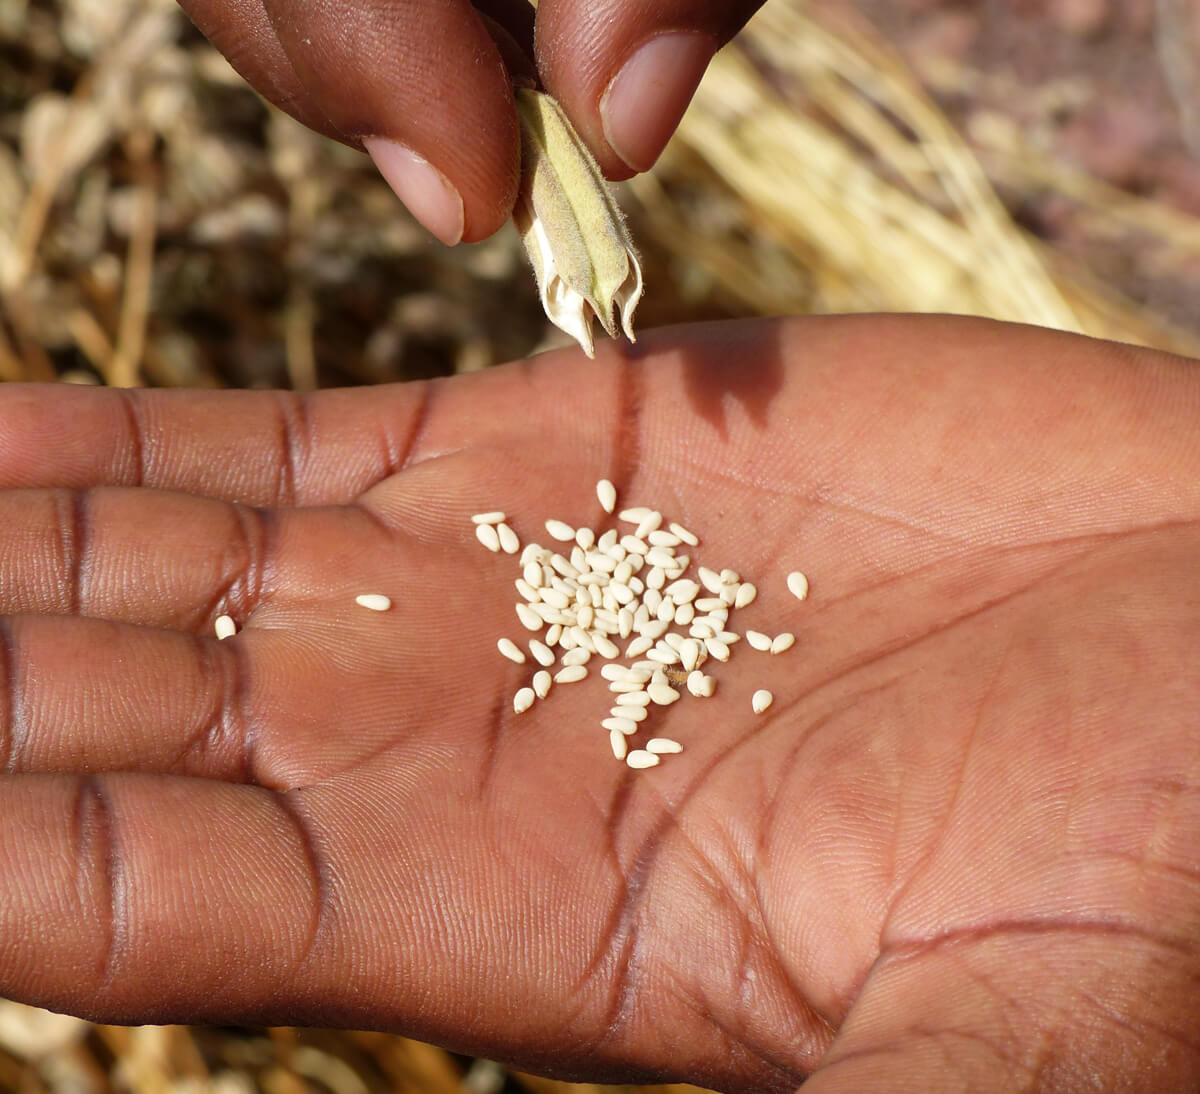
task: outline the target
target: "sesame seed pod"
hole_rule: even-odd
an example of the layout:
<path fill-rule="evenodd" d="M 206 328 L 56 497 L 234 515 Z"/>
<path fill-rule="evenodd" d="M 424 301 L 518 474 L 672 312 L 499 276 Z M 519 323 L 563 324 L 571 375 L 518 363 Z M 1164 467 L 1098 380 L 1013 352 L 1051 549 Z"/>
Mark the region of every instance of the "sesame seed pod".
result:
<path fill-rule="evenodd" d="M 476 524 L 496 524 L 507 519 L 506 513 L 502 511 L 490 511 L 472 515 L 471 520 Z"/>
<path fill-rule="evenodd" d="M 494 553 L 499 552 L 501 548 L 499 537 L 495 527 L 489 524 L 477 524 L 475 528 L 476 537 L 483 546 Z"/>
<path fill-rule="evenodd" d="M 641 749 L 627 753 L 626 762 L 629 767 L 636 769 L 644 769 L 656 766 L 660 763 L 660 757 Z"/>
<path fill-rule="evenodd" d="M 529 709 L 533 704 L 536 698 L 534 690 L 529 687 L 522 687 L 514 694 L 513 705 L 514 711 L 519 714 Z"/>
<path fill-rule="evenodd" d="M 524 654 L 508 637 L 501 637 L 497 643 L 497 647 L 500 653 L 508 659 L 516 663 L 521 664 L 525 663 L 526 659 Z"/>

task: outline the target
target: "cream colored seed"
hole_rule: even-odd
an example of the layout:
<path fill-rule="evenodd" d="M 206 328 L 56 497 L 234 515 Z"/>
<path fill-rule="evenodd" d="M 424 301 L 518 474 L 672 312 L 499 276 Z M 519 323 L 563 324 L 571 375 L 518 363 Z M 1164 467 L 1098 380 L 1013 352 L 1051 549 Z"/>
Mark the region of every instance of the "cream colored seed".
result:
<path fill-rule="evenodd" d="M 661 567 L 664 571 L 672 568 L 676 561 L 675 557 L 670 548 L 658 547 L 652 547 L 646 554 L 646 562 L 650 565 L 656 567 Z"/>
<path fill-rule="evenodd" d="M 664 593 L 670 596 L 676 604 L 680 605 L 694 601 L 701 588 L 697 582 L 687 579 L 682 579 L 673 582 L 664 589 Z"/>
<path fill-rule="evenodd" d="M 638 726 L 637 721 L 623 717 L 610 717 L 602 720 L 602 727 L 611 731 L 621 732 L 624 735 L 631 735 L 637 732 Z"/>
<path fill-rule="evenodd" d="M 734 570 L 726 568 L 721 571 L 719 576 L 723 585 L 737 585 L 740 581 L 740 574 Z"/>
<path fill-rule="evenodd" d="M 523 579 L 530 587 L 537 588 L 543 584 L 543 576 L 542 567 L 537 561 L 531 560 L 523 567 Z"/>
<path fill-rule="evenodd" d="M 547 670 L 543 669 L 535 673 L 532 679 L 532 686 L 534 691 L 539 698 L 545 698 L 548 694 L 552 685 L 552 676 Z"/>
<path fill-rule="evenodd" d="M 669 525 L 670 531 L 680 538 L 680 540 L 690 546 L 694 547 L 699 545 L 699 540 L 696 535 L 683 526 L 672 521 Z"/>
<path fill-rule="evenodd" d="M 473 515 L 471 519 L 475 524 L 496 524 L 507 519 L 505 511 L 490 511 Z"/>
<path fill-rule="evenodd" d="M 536 588 L 530 584 L 523 577 L 517 579 L 514 583 L 515 587 L 526 602 L 531 603 L 536 602 L 539 598 L 539 594 Z"/>
<path fill-rule="evenodd" d="M 634 705 L 627 706 L 617 705 L 610 708 L 610 714 L 615 717 L 626 718 L 635 722 L 639 722 L 645 719 L 648 712 L 646 706 Z M 623 694 L 617 699 L 624 698 Z M 634 693 L 624 693 L 627 694 L 636 694 Z"/>
<path fill-rule="evenodd" d="M 503 656 L 516 663 L 521 664 L 525 663 L 526 659 L 524 653 L 508 637 L 503 637 L 497 641 L 497 647 L 499 651 Z"/>
<path fill-rule="evenodd" d="M 626 550 L 628 554 L 642 556 L 646 554 L 650 548 L 648 544 L 644 541 L 632 535 L 627 534 L 621 538 L 620 543 Z"/>
<path fill-rule="evenodd" d="M 719 594 L 722 584 L 719 573 L 707 567 L 701 566 L 698 570 L 698 575 L 703 586 L 713 594 Z"/>
<path fill-rule="evenodd" d="M 789 591 L 799 600 L 805 600 L 809 591 L 809 583 L 807 578 L 801 571 L 794 571 L 788 574 L 786 581 Z"/>
<path fill-rule="evenodd" d="M 520 549 L 520 541 L 514 530 L 506 523 L 501 522 L 496 526 L 498 537 L 502 550 L 506 553 L 512 555 L 516 555 Z"/>
<path fill-rule="evenodd" d="M 643 749 L 639 749 L 628 753 L 626 757 L 626 763 L 630 768 L 639 769 L 644 769 L 656 766 L 660 763 L 660 757 Z"/>
<path fill-rule="evenodd" d="M 530 652 L 536 661 L 541 665 L 548 666 L 554 663 L 555 655 L 551 649 L 544 643 L 538 639 L 531 639 L 528 645 Z"/>
<path fill-rule="evenodd" d="M 679 699 L 679 693 L 664 682 L 652 681 L 645 689 L 652 702 L 658 705 L 669 705 Z"/>
<path fill-rule="evenodd" d="M 589 551 L 594 547 L 596 538 L 594 531 L 590 528 L 582 527 L 576 530 L 575 540 L 577 545 L 584 551 Z"/>
<path fill-rule="evenodd" d="M 704 598 L 700 598 L 694 601 L 694 606 L 697 611 L 708 612 L 719 611 L 727 609 L 727 605 L 718 597 L 708 597 Z"/>
<path fill-rule="evenodd" d="M 603 551 L 608 552 L 618 547 L 620 535 L 616 529 L 609 529 L 600 536 L 597 545 Z"/>
<path fill-rule="evenodd" d="M 625 735 L 616 730 L 610 730 L 609 736 L 610 740 L 610 746 L 614 756 L 618 760 L 626 759 L 628 748 L 628 744 Z"/>
<path fill-rule="evenodd" d="M 389 610 L 392 605 L 391 599 L 382 594 L 361 594 L 355 597 L 355 603 L 360 606 L 376 612 L 381 612 Z"/>
<path fill-rule="evenodd" d="M 679 606 L 674 614 L 674 623 L 680 626 L 687 626 L 691 624 L 695 616 L 695 611 L 692 603 L 686 603 Z"/>
<path fill-rule="evenodd" d="M 602 479 L 596 483 L 596 491 L 597 497 L 601 505 L 605 512 L 611 514 L 615 508 L 617 493 L 614 485 L 610 480 Z"/>
<path fill-rule="evenodd" d="M 539 632 L 546 623 L 541 616 L 528 604 L 517 602 L 515 606 L 515 611 L 522 625 L 527 629 L 533 632 Z"/>
<path fill-rule="evenodd" d="M 644 653 L 651 649 L 654 643 L 654 639 L 645 635 L 640 635 L 628 644 L 625 651 L 625 655 L 630 658 L 640 657 Z"/>
<path fill-rule="evenodd" d="M 522 687 L 514 694 L 513 705 L 514 711 L 519 714 L 529 709 L 533 704 L 536 698 L 534 690 L 529 687 Z"/>
<path fill-rule="evenodd" d="M 773 696 L 770 691 L 763 689 L 756 690 L 752 697 L 752 708 L 755 714 L 760 714 L 769 708 L 773 701 Z"/>
<path fill-rule="evenodd" d="M 584 665 L 590 660 L 591 652 L 584 648 L 578 647 L 573 647 L 564 654 L 561 659 L 564 666 L 575 666 Z"/>
<path fill-rule="evenodd" d="M 601 666 L 600 671 L 601 676 L 605 679 L 611 681 L 625 680 L 629 678 L 629 667 L 618 664 L 608 663 Z"/>
<path fill-rule="evenodd" d="M 578 664 L 567 666 L 561 669 L 553 678 L 555 683 L 564 684 L 578 682 L 586 678 L 588 674 L 588 669 L 583 665 Z"/>
<path fill-rule="evenodd" d="M 619 519 L 627 523 L 638 524 L 646 518 L 653 510 L 647 507 L 642 506 L 623 509 L 618 515 Z"/>
<path fill-rule="evenodd" d="M 609 685 L 610 692 L 621 694 L 626 693 L 635 693 L 645 690 L 645 681 L 630 679 L 612 681 Z"/>
<path fill-rule="evenodd" d="M 723 662 L 728 661 L 730 655 L 730 651 L 727 644 L 715 638 L 710 638 L 705 640 L 705 646 L 710 656 L 719 661 Z"/>
<path fill-rule="evenodd" d="M 668 738 L 652 738 L 645 743 L 645 751 L 658 755 L 669 754 L 677 754 L 683 752 L 683 747 L 678 741 Z"/>
<path fill-rule="evenodd" d="M 789 632 L 783 632 L 775 637 L 771 642 L 770 651 L 773 654 L 779 654 L 791 648 L 795 641 L 795 636 Z"/>
<path fill-rule="evenodd" d="M 746 630 L 745 637 L 750 646 L 756 650 L 763 652 L 770 651 L 772 644 L 772 638 L 768 635 L 755 630 Z"/>
<path fill-rule="evenodd" d="M 214 624 L 215 635 L 218 640 L 224 640 L 234 636 L 237 632 L 236 624 L 232 617 L 226 614 L 222 614 L 215 619 Z"/>
<path fill-rule="evenodd" d="M 545 522 L 545 527 L 549 535 L 556 540 L 562 542 L 572 542 L 575 537 L 575 529 L 564 522 L 559 520 L 552 519 Z"/>
<path fill-rule="evenodd" d="M 687 678 L 686 685 L 689 691 L 697 697 L 710 697 L 714 694 L 716 683 L 714 678 L 697 670 L 690 673 Z"/>
<path fill-rule="evenodd" d="M 614 659 L 620 656 L 620 652 L 619 647 L 603 634 L 599 633 L 594 633 L 593 638 L 597 652 L 603 657 L 610 660 Z"/>
<path fill-rule="evenodd" d="M 745 582 L 738 586 L 734 601 L 734 607 L 738 609 L 742 609 L 754 601 L 757 595 L 757 588 L 753 583 Z"/>
<path fill-rule="evenodd" d="M 664 531 L 660 529 L 656 529 L 649 532 L 646 537 L 652 546 L 667 547 L 674 547 L 679 545 L 681 541 L 679 537 L 670 532 Z"/>
<path fill-rule="evenodd" d="M 562 624 L 556 623 L 552 623 L 546 632 L 544 641 L 547 646 L 552 647 L 557 644 L 563 632 L 563 628 Z"/>
<path fill-rule="evenodd" d="M 501 548 L 499 537 L 495 526 L 488 524 L 477 524 L 475 528 L 475 533 L 477 538 L 482 545 L 490 551 L 495 552 L 499 552 Z"/>

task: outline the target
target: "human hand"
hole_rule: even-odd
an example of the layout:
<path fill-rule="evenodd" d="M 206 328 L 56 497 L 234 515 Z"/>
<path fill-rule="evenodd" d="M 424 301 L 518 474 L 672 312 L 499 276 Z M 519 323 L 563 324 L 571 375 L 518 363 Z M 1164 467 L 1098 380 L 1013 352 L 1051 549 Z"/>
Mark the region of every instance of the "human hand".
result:
<path fill-rule="evenodd" d="M 105 1021 L 280 1022 L 392 1029 L 556 1074 L 601 1077 L 674 1076 L 725 1088 L 788 1089 L 813 1071 L 807 1091 L 1193 1090 L 1200 1081 L 1200 959 L 1200 581 L 1200 480 L 1196 439 L 1200 376 L 1191 362 L 1039 330 L 957 319 L 849 318 L 719 325 L 648 333 L 636 349 L 607 342 L 592 365 L 574 350 L 447 382 L 313 394 L 0 388 L 0 796 L 0 994 Z M 774 658 L 737 645 L 711 700 L 685 698 L 657 715 L 686 751 L 647 773 L 616 763 L 598 723 L 609 703 L 595 675 L 514 716 L 510 698 L 530 673 L 498 656 L 496 638 L 524 636 L 513 615 L 515 561 L 476 544 L 469 515 L 501 507 L 527 541 L 549 516 L 598 525 L 593 483 L 612 477 L 625 503 L 657 505 L 701 536 L 696 562 L 737 568 L 761 590 L 733 627 L 796 632 L 796 647 Z M 809 572 L 814 593 L 801 605 L 783 589 L 791 568 Z M 213 617 L 227 610 L 245 625 L 232 641 L 212 639 Z M 380 616 L 352 604 L 361 591 L 389 593 L 394 609 Z M 759 686 L 776 695 L 764 716 L 749 709 Z"/>
<path fill-rule="evenodd" d="M 738 31 L 763 0 L 689 0 L 636 4 L 623 0 L 542 0 L 536 18 L 529 0 L 257 0 L 179 0 L 193 21 L 259 93 L 315 130 L 368 151 L 392 187 L 423 225 L 446 244 L 483 239 L 501 226 L 511 214 L 519 176 L 519 136 L 512 91 L 513 77 L 532 78 L 535 71 L 563 106 L 610 178 L 623 178 L 650 167 L 676 127 L 713 53 Z"/>

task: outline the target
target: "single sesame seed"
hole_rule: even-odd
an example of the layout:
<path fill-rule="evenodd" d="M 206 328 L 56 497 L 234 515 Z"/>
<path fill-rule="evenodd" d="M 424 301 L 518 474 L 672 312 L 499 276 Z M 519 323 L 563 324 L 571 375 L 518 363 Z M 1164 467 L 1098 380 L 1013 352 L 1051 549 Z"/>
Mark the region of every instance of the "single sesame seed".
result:
<path fill-rule="evenodd" d="M 590 551 L 595 544 L 596 539 L 594 531 L 590 528 L 586 527 L 581 527 L 576 530 L 575 539 L 576 543 L 583 551 Z"/>
<path fill-rule="evenodd" d="M 596 494 L 601 506 L 605 512 L 611 514 L 615 508 L 617 493 L 614 485 L 609 479 L 600 479 L 596 485 Z"/>
<path fill-rule="evenodd" d="M 578 625 L 586 629 L 591 628 L 594 620 L 595 610 L 591 604 L 589 597 L 589 602 L 578 610 Z"/>
<path fill-rule="evenodd" d="M 620 656 L 620 650 L 610 639 L 600 633 L 593 633 L 593 639 L 597 651 L 601 656 L 611 660 Z"/>
<path fill-rule="evenodd" d="M 710 656 L 716 660 L 723 662 L 728 661 L 730 655 L 730 651 L 727 644 L 716 638 L 710 638 L 705 640 L 705 646 Z"/>
<path fill-rule="evenodd" d="M 570 542 L 574 540 L 575 536 L 575 529 L 561 520 L 550 519 L 545 522 L 545 527 L 549 535 L 556 540 L 562 542 Z"/>
<path fill-rule="evenodd" d="M 795 639 L 794 633 L 784 632 L 774 637 L 771 643 L 770 650 L 771 654 L 778 654 L 784 652 L 793 646 Z"/>
<path fill-rule="evenodd" d="M 612 580 L 624 584 L 628 584 L 633 578 L 636 571 L 634 564 L 631 560 L 627 559 L 615 564 L 611 572 Z M 640 556 L 632 556 L 638 559 L 640 567 Z"/>
<path fill-rule="evenodd" d="M 577 645 L 585 649 L 591 653 L 596 653 L 597 649 L 595 641 L 590 633 L 580 626 L 577 625 L 571 628 L 572 634 L 576 641 Z"/>
<path fill-rule="evenodd" d="M 726 568 L 720 571 L 720 579 L 723 585 L 735 585 L 740 583 L 740 574 L 734 570 Z"/>
<path fill-rule="evenodd" d="M 640 633 L 645 636 L 655 640 L 661 637 L 667 631 L 669 624 L 663 620 L 653 619 L 644 624 L 640 629 Z"/>
<path fill-rule="evenodd" d="M 652 680 L 650 684 L 645 688 L 652 702 L 658 705 L 669 705 L 679 699 L 679 693 L 667 683 L 663 681 Z"/>
<path fill-rule="evenodd" d="M 773 696 L 770 691 L 763 689 L 756 690 L 752 697 L 752 708 L 755 714 L 760 714 L 770 707 L 773 701 Z"/>
<path fill-rule="evenodd" d="M 631 735 L 637 732 L 638 727 L 638 723 L 634 720 L 623 717 L 610 717 L 605 719 L 601 722 L 602 727 L 611 731 L 616 731 L 626 735 Z"/>
<path fill-rule="evenodd" d="M 620 535 L 616 529 L 608 529 L 599 538 L 597 542 L 598 548 L 605 552 L 611 551 L 618 547 Z"/>
<path fill-rule="evenodd" d="M 809 591 L 809 583 L 807 578 L 801 571 L 794 571 L 788 574 L 786 581 L 789 591 L 799 600 L 805 600 Z"/>
<path fill-rule="evenodd" d="M 551 689 L 552 683 L 552 678 L 550 673 L 546 669 L 542 669 L 535 673 L 532 679 L 532 686 L 535 693 L 539 698 L 545 698 Z"/>
<path fill-rule="evenodd" d="M 715 637 L 716 631 L 714 627 L 709 623 L 701 620 L 695 620 L 689 629 L 689 636 L 702 640 L 708 638 Z"/>
<path fill-rule="evenodd" d="M 719 594 L 722 584 L 719 573 L 707 567 L 701 566 L 698 570 L 698 575 L 704 587 L 714 594 Z"/>
<path fill-rule="evenodd" d="M 673 582 L 663 590 L 678 605 L 694 601 L 700 590 L 699 584 L 689 579 L 681 579 Z"/>
<path fill-rule="evenodd" d="M 517 602 L 514 607 L 519 620 L 524 627 L 530 631 L 539 632 L 546 623 L 533 607 L 525 603 Z"/>
<path fill-rule="evenodd" d="M 697 670 L 692 670 L 686 678 L 686 686 L 689 692 L 695 696 L 702 697 L 702 682 L 704 674 Z"/>
<path fill-rule="evenodd" d="M 609 736 L 610 744 L 614 757 L 618 760 L 626 759 L 628 746 L 625 735 L 616 730 L 610 730 Z"/>
<path fill-rule="evenodd" d="M 497 647 L 502 655 L 512 661 L 519 664 L 525 663 L 526 659 L 524 653 L 508 637 L 503 637 L 497 641 Z"/>
<path fill-rule="evenodd" d="M 680 661 L 684 669 L 690 673 L 696 668 L 699 661 L 700 653 L 704 648 L 702 643 L 693 638 L 685 641 L 680 650 Z"/>
<path fill-rule="evenodd" d="M 531 639 L 528 644 L 529 650 L 536 661 L 543 666 L 548 666 L 554 663 L 555 655 L 551 649 L 544 643 L 538 639 Z"/>
<path fill-rule="evenodd" d="M 218 640 L 224 640 L 234 636 L 237 632 L 236 623 L 230 615 L 226 614 L 222 614 L 217 617 L 214 622 L 215 635 Z"/>
<path fill-rule="evenodd" d="M 552 623 L 546 632 L 544 641 L 546 645 L 552 647 L 557 644 L 563 631 L 563 624 L 556 623 Z"/>
<path fill-rule="evenodd" d="M 649 705 L 651 700 L 648 695 L 643 691 L 620 694 L 616 700 L 617 705 L 621 707 L 644 707 Z"/>
<path fill-rule="evenodd" d="M 675 557 L 670 548 L 660 547 L 652 547 L 646 554 L 646 562 L 650 565 L 656 567 L 660 567 L 665 570 L 671 568 L 675 562 Z"/>
<path fill-rule="evenodd" d="M 640 635 L 631 641 L 626 647 L 625 653 L 626 657 L 635 658 L 648 651 L 654 645 L 654 639 L 648 636 Z"/>
<path fill-rule="evenodd" d="M 538 589 L 531 585 L 522 577 L 515 580 L 514 585 L 517 590 L 528 604 L 535 602 L 539 599 Z"/>
<path fill-rule="evenodd" d="M 609 586 L 607 590 L 619 606 L 624 606 L 629 604 L 635 599 L 635 595 L 628 585 L 613 581 Z"/>
<path fill-rule="evenodd" d="M 645 681 L 632 679 L 626 679 L 622 680 L 615 680 L 609 683 L 609 691 L 618 694 L 639 692 L 644 690 L 645 685 Z"/>
<path fill-rule="evenodd" d="M 690 546 L 694 547 L 699 545 L 699 540 L 696 535 L 683 526 L 672 521 L 669 525 L 670 531 L 676 535 L 682 542 L 686 543 Z"/>
<path fill-rule="evenodd" d="M 679 537 L 670 532 L 659 529 L 649 531 L 646 537 L 652 546 L 667 547 L 674 547 L 679 545 L 681 541 Z"/>
<path fill-rule="evenodd" d="M 584 665 L 591 659 L 591 652 L 585 648 L 575 646 L 562 656 L 561 661 L 564 666 L 575 666 Z"/>
<path fill-rule="evenodd" d="M 496 524 L 507 519 L 506 513 L 502 511 L 490 511 L 472 515 L 471 520 L 476 524 Z"/>
<path fill-rule="evenodd" d="M 668 754 L 677 754 L 683 752 L 683 747 L 678 741 L 668 738 L 650 738 L 645 745 L 645 750 L 650 753 L 659 755 Z"/>
<path fill-rule="evenodd" d="M 745 634 L 746 640 L 752 648 L 759 651 L 766 652 L 770 651 L 772 643 L 772 638 L 768 635 L 755 630 L 747 630 Z"/>
<path fill-rule="evenodd" d="M 618 515 L 619 519 L 627 523 L 638 524 L 654 511 L 647 507 L 642 506 L 622 509 Z"/>
<path fill-rule="evenodd" d="M 562 684 L 566 684 L 580 681 L 586 678 L 588 674 L 586 666 L 579 664 L 573 664 L 560 669 L 558 673 L 553 677 L 555 683 Z"/>
<path fill-rule="evenodd" d="M 715 636 L 718 640 L 723 642 L 727 645 L 731 645 L 735 644 L 741 640 L 741 636 L 735 632 L 725 630 L 718 632 Z"/>
<path fill-rule="evenodd" d="M 658 530 L 662 522 L 662 515 L 660 512 L 651 510 L 639 523 L 634 533 L 637 538 L 642 539 L 647 539 L 650 534 Z"/>
<path fill-rule="evenodd" d="M 490 551 L 494 552 L 500 552 L 501 546 L 498 533 L 494 525 L 488 524 L 477 524 L 475 527 L 475 533 L 477 538 L 482 545 Z"/>
<path fill-rule="evenodd" d="M 673 622 L 680 626 L 687 626 L 692 623 L 695 616 L 695 609 L 691 603 L 684 603 L 677 608 L 674 614 Z"/>
<path fill-rule="evenodd" d="M 632 633 L 634 622 L 634 614 L 627 607 L 623 607 L 618 614 L 618 628 L 617 632 L 622 640 L 628 639 Z"/>
<path fill-rule="evenodd" d="M 530 687 L 522 687 L 514 694 L 513 705 L 514 711 L 519 714 L 529 709 L 533 704 L 536 698 L 534 690 Z"/>
<path fill-rule="evenodd" d="M 625 761 L 630 768 L 639 769 L 644 769 L 656 766 L 660 763 L 660 757 L 642 749 L 638 749 L 628 753 Z"/>
<path fill-rule="evenodd" d="M 664 597 L 660 603 L 657 611 L 655 614 L 657 619 L 670 625 L 674 620 L 676 607 L 673 601 L 669 598 Z"/>
<path fill-rule="evenodd" d="M 381 612 L 389 610 L 392 605 L 392 601 L 384 594 L 361 594 L 355 597 L 355 603 L 374 612 Z"/>
<path fill-rule="evenodd" d="M 523 579 L 530 587 L 537 588 L 543 584 L 543 573 L 541 565 L 536 560 L 531 560 L 523 566 Z"/>
<path fill-rule="evenodd" d="M 517 554 L 520 549 L 520 541 L 514 530 L 506 523 L 502 522 L 496 526 L 498 537 L 502 550 L 506 553 L 512 555 Z"/>
<path fill-rule="evenodd" d="M 718 611 L 727 609 L 727 605 L 718 597 L 706 597 L 697 599 L 693 602 L 694 606 L 697 611 L 707 612 Z"/>
<path fill-rule="evenodd" d="M 752 582 L 744 582 L 738 586 L 734 601 L 734 607 L 738 609 L 742 609 L 754 601 L 757 595 L 757 588 Z"/>

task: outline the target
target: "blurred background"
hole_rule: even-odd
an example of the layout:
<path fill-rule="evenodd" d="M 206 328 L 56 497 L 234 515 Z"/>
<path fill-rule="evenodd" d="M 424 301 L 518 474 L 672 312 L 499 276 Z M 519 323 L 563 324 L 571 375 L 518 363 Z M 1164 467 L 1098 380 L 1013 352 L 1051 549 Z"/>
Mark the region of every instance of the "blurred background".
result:
<path fill-rule="evenodd" d="M 715 60 L 678 134 L 654 171 L 621 188 L 647 271 L 638 326 L 737 316 L 848 311 L 943 311 L 1034 323 L 1200 356 L 1200 0 L 770 0 L 745 33 Z M 545 319 L 514 231 L 447 251 L 414 224 L 361 154 L 318 138 L 260 102 L 167 0 L 0 0 L 0 379 L 188 387 L 313 387 L 375 383 L 477 370 L 566 341 Z M 562 1092 L 573 1088 L 379 1033 L 98 1026 L 0 1001 L 0 1090 L 5 1093 L 366 1094 L 377 1091 Z"/>

